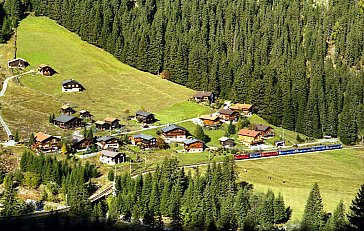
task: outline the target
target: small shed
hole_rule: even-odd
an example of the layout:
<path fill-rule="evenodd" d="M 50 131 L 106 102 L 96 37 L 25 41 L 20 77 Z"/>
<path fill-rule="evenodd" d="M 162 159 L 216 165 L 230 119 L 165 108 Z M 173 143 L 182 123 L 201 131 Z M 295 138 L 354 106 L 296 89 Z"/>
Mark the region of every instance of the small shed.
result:
<path fill-rule="evenodd" d="M 108 130 L 110 129 L 110 125 L 107 123 L 103 121 L 96 121 L 95 123 L 96 129 L 101 130 Z"/>
<path fill-rule="evenodd" d="M 214 93 L 210 91 L 197 91 L 193 97 L 196 102 L 206 102 L 213 103 L 214 101 Z"/>
<path fill-rule="evenodd" d="M 100 162 L 101 162 L 105 164 L 113 165 L 121 163 L 126 161 L 126 155 L 123 153 L 112 151 L 107 150 L 103 150 L 101 151 Z"/>
<path fill-rule="evenodd" d="M 28 65 L 29 67 L 29 63 L 25 60 L 21 58 L 14 58 L 16 59 L 10 60 L 8 62 L 8 68 L 14 69 L 17 68 L 23 69 L 27 67 Z"/>
<path fill-rule="evenodd" d="M 222 137 L 218 139 L 220 141 L 220 145 L 225 148 L 233 148 L 235 145 L 234 139 L 227 137 Z"/>
<path fill-rule="evenodd" d="M 84 119 L 89 118 L 87 119 L 92 119 L 93 116 L 89 111 L 85 110 L 81 110 L 80 112 L 79 110 L 80 118 Z"/>
<path fill-rule="evenodd" d="M 155 116 L 155 115 L 149 112 L 141 110 L 140 110 L 136 112 L 136 118 L 139 122 L 148 123 L 146 124 L 153 123 L 156 121 Z"/>
<path fill-rule="evenodd" d="M 71 115 L 75 113 L 76 112 L 71 106 L 67 105 L 63 105 L 61 108 L 61 113 L 67 115 Z"/>
<path fill-rule="evenodd" d="M 44 64 L 40 64 L 39 66 L 38 64 L 38 73 L 44 76 L 51 76 L 57 73 L 53 68 L 48 65 Z"/>
<path fill-rule="evenodd" d="M 85 90 L 85 89 L 78 81 L 71 79 L 70 80 L 66 80 L 62 82 L 62 92 L 77 92 Z"/>

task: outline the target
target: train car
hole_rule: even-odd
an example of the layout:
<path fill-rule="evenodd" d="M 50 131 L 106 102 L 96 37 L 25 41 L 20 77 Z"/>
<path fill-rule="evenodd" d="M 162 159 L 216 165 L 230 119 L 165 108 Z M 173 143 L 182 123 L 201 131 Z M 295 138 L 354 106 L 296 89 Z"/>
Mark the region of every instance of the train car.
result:
<path fill-rule="evenodd" d="M 296 149 L 291 149 L 287 150 L 280 150 L 278 151 L 279 155 L 284 155 L 295 154 L 296 153 Z"/>
<path fill-rule="evenodd" d="M 277 156 L 278 156 L 278 151 L 272 151 L 270 152 L 263 152 L 261 153 L 261 157 Z"/>
<path fill-rule="evenodd" d="M 331 145 L 327 145 L 326 149 L 327 147 L 327 150 L 337 149 L 339 149 L 343 148 L 342 144 L 335 144 Z"/>
<path fill-rule="evenodd" d="M 234 158 L 235 160 L 248 159 L 250 158 L 250 155 L 248 154 L 238 154 L 234 155 Z"/>
<path fill-rule="evenodd" d="M 300 148 L 296 149 L 297 151 L 297 153 L 301 153 L 312 152 L 312 148 L 311 147 L 309 148 Z"/>
<path fill-rule="evenodd" d="M 250 154 L 250 158 L 260 158 L 261 157 L 261 153 L 257 152 L 258 153 L 252 153 Z"/>
<path fill-rule="evenodd" d="M 312 147 L 312 151 L 322 151 L 327 150 L 327 146 L 323 146 L 325 145 L 321 146 L 314 146 Z"/>

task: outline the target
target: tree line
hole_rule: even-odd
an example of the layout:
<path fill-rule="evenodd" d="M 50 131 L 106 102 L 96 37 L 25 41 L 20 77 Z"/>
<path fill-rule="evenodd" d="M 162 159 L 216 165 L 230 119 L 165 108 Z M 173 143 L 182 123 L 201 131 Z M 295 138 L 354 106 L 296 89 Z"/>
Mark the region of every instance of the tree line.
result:
<path fill-rule="evenodd" d="M 140 221 L 153 227 L 159 228 L 163 227 L 163 217 L 170 217 L 173 230 L 191 229 L 195 228 L 213 230 L 255 230 L 259 227 L 270 229 L 279 224 L 287 222 L 290 217 L 291 209 L 285 206 L 282 194 L 275 195 L 272 191 L 260 194 L 253 191 L 253 186 L 245 182 L 236 183 L 237 177 L 234 167 L 234 161 L 228 158 L 222 163 L 213 163 L 208 165 L 205 173 L 201 174 L 197 167 L 193 174 L 190 170 L 186 175 L 183 167 L 179 169 L 177 159 L 165 159 L 161 166 L 157 166 L 156 171 L 142 176 L 132 177 L 127 173 L 115 178 L 116 196 L 111 199 L 108 215 L 115 218 L 121 216 L 128 220 Z"/>

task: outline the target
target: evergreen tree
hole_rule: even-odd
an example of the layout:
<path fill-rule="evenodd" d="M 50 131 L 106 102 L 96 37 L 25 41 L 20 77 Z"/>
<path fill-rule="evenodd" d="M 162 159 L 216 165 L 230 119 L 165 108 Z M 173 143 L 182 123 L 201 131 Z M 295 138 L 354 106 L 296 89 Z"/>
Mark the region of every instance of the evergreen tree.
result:
<path fill-rule="evenodd" d="M 194 135 L 196 138 L 201 140 L 204 139 L 205 134 L 201 126 L 200 125 L 196 125 L 195 132 L 194 130 Z"/>
<path fill-rule="evenodd" d="M 349 221 L 351 228 L 350 230 L 363 230 L 364 228 L 364 183 L 360 188 L 358 193 L 354 200 L 352 202 L 348 216 Z"/>
<path fill-rule="evenodd" d="M 322 230 L 324 227 L 324 222 L 325 212 L 324 214 L 322 199 L 320 193 L 319 187 L 317 183 L 315 183 L 309 195 L 305 208 L 302 222 L 301 224 L 302 230 Z"/>

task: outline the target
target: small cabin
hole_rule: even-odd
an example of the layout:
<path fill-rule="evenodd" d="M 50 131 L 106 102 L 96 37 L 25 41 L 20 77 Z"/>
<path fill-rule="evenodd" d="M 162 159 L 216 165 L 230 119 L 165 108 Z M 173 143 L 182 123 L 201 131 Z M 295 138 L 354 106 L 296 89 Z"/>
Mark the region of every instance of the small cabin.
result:
<path fill-rule="evenodd" d="M 50 135 L 42 132 L 38 132 L 38 133 L 34 135 L 35 141 L 33 145 L 30 147 L 38 153 L 42 152 L 44 153 L 48 153 L 58 151 L 60 148 L 60 144 L 61 138 L 59 137 Z"/>
<path fill-rule="evenodd" d="M 222 137 L 218 139 L 220 141 L 220 145 L 225 148 L 229 148 L 229 149 L 234 147 L 235 145 L 234 139 L 227 137 Z"/>
<path fill-rule="evenodd" d="M 62 82 L 62 92 L 77 92 L 85 90 L 85 88 L 78 82 L 76 80 L 70 79 L 71 80 L 66 80 Z"/>
<path fill-rule="evenodd" d="M 189 131 L 186 129 L 180 126 L 172 124 L 161 129 L 163 139 L 168 143 L 169 142 L 181 142 L 186 139 L 189 134 Z"/>
<path fill-rule="evenodd" d="M 156 138 L 152 136 L 144 134 L 138 134 L 130 136 L 129 135 L 129 139 L 133 145 L 137 145 L 138 146 L 142 149 L 154 149 L 156 146 Z"/>
<path fill-rule="evenodd" d="M 193 99 L 197 102 L 206 102 L 213 103 L 215 98 L 214 93 L 210 91 L 197 91 L 193 97 Z"/>
<path fill-rule="evenodd" d="M 75 151 L 83 151 L 91 147 L 92 143 L 92 140 L 90 138 L 86 138 L 82 136 L 73 136 L 71 141 L 72 147 Z"/>
<path fill-rule="evenodd" d="M 57 73 L 53 68 L 48 65 L 44 64 L 40 64 L 38 67 L 38 73 L 44 76 L 51 76 L 55 74 L 56 73 Z"/>
<path fill-rule="evenodd" d="M 196 152 L 203 152 L 205 147 L 205 145 L 203 141 L 193 138 L 192 139 L 188 139 L 183 141 L 184 146 L 184 150 L 187 152 L 193 153 Z"/>
<path fill-rule="evenodd" d="M 120 128 L 120 123 L 119 125 L 120 120 L 115 118 L 108 118 L 110 117 L 104 119 L 105 124 L 106 123 L 109 124 L 109 125 L 111 129 L 115 129 Z"/>
<path fill-rule="evenodd" d="M 249 104 L 243 104 L 237 103 L 239 104 L 236 104 L 232 106 L 230 106 L 230 109 L 241 114 L 246 116 L 250 116 L 252 115 L 253 105 Z"/>
<path fill-rule="evenodd" d="M 61 114 L 67 115 L 71 115 L 75 113 L 76 112 L 73 108 L 68 105 L 63 105 L 61 108 Z"/>
<path fill-rule="evenodd" d="M 238 119 L 239 113 L 236 112 L 232 110 L 228 109 L 222 109 L 218 111 L 219 115 L 220 118 L 225 121 L 237 121 Z"/>
<path fill-rule="evenodd" d="M 16 58 L 12 60 L 9 60 L 8 63 L 8 68 L 15 69 L 17 68 L 22 69 L 27 68 L 25 67 L 29 66 L 29 63 L 25 60 L 21 58 Z"/>
<path fill-rule="evenodd" d="M 63 129 L 73 129 L 81 127 L 83 125 L 82 120 L 80 118 L 69 115 L 61 115 L 53 120 L 54 125 L 55 125 Z"/>
<path fill-rule="evenodd" d="M 274 136 L 274 134 L 272 130 L 274 129 L 268 125 L 260 124 L 255 124 L 252 126 L 255 131 L 259 131 L 263 137 L 269 137 Z"/>
<path fill-rule="evenodd" d="M 246 129 L 242 129 L 238 132 L 239 138 L 239 140 L 245 145 L 249 147 L 254 145 L 263 143 L 262 136 L 260 132 L 258 131 Z"/>
<path fill-rule="evenodd" d="M 101 163 L 106 164 L 113 165 L 118 164 L 124 162 L 126 162 L 126 155 L 122 153 L 113 151 L 106 150 L 102 150 L 101 153 L 100 159 L 99 159 Z"/>
<path fill-rule="evenodd" d="M 101 130 L 109 130 L 111 126 L 107 123 L 104 121 L 96 121 L 95 124 L 96 129 Z"/>
<path fill-rule="evenodd" d="M 146 124 L 154 123 L 156 121 L 155 116 L 155 115 L 149 112 L 143 111 L 144 110 L 140 110 L 136 112 L 136 118 L 139 122 L 148 123 Z"/>
<path fill-rule="evenodd" d="M 206 127 L 214 128 L 217 128 L 221 126 L 221 122 L 220 117 L 216 116 L 208 115 L 203 115 L 198 118 L 204 123 L 202 124 Z"/>
<path fill-rule="evenodd" d="M 80 118 L 85 119 L 92 119 L 93 116 L 89 111 L 85 110 L 81 110 L 80 112 L 79 110 Z"/>
<path fill-rule="evenodd" d="M 106 150 L 114 150 L 119 149 L 120 145 L 120 140 L 118 138 L 110 136 L 105 136 L 97 139 L 97 141 L 96 145 L 98 145 L 101 149 Z"/>

